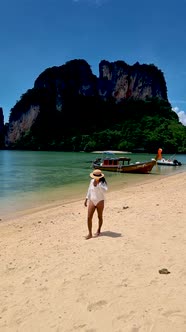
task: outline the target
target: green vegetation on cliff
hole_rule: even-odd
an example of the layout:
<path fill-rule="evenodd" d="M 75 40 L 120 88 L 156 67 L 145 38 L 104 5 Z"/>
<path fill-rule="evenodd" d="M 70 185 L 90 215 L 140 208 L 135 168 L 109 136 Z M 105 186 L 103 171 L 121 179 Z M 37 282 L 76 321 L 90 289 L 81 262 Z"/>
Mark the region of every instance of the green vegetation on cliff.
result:
<path fill-rule="evenodd" d="M 74 98 L 68 105 L 69 110 L 64 114 L 53 109 L 53 114 L 49 106 L 50 112 L 41 113 L 40 119 L 31 129 L 22 136 L 20 141 L 17 141 L 12 148 L 16 149 L 47 150 L 80 151 L 107 150 L 106 149 L 136 151 L 145 151 L 153 153 L 161 146 L 166 153 L 186 153 L 186 128 L 179 121 L 176 113 L 172 111 L 171 106 L 167 101 L 154 98 L 145 101 L 139 100 L 128 100 L 116 106 L 112 100 L 105 102 L 93 97 L 81 97 Z M 50 105 L 50 101 L 48 101 L 48 106 Z"/>

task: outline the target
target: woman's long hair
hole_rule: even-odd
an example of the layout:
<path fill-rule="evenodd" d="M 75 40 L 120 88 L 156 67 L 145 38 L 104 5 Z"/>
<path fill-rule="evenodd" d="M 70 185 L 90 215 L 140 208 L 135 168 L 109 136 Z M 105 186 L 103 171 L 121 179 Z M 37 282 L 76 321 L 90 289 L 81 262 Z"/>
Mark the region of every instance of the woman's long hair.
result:
<path fill-rule="evenodd" d="M 99 179 L 99 182 L 105 183 L 107 186 L 107 182 L 105 178 L 106 177 L 103 177 Z"/>

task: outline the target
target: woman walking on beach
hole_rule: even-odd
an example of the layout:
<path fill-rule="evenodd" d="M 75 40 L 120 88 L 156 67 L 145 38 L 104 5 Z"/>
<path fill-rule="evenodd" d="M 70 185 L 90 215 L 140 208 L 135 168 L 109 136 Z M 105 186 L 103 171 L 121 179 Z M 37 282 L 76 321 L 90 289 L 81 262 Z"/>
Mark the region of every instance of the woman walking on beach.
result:
<path fill-rule="evenodd" d="M 103 219 L 104 199 L 105 201 L 104 194 L 107 189 L 108 189 L 106 179 L 105 181 L 104 174 L 99 169 L 95 169 L 90 175 L 91 179 L 86 197 L 84 204 L 87 208 L 87 201 L 89 202 L 88 205 L 88 214 L 87 218 L 88 234 L 85 239 L 89 239 L 92 238 L 92 220 L 95 210 L 97 210 L 98 220 L 98 227 L 97 231 L 95 235 L 98 236 L 100 235 L 101 229 L 103 223 Z"/>

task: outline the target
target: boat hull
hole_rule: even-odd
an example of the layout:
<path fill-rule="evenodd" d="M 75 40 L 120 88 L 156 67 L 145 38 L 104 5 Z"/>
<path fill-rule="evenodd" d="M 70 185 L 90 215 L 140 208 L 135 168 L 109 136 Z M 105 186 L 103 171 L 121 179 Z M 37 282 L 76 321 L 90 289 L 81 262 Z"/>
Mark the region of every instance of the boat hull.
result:
<path fill-rule="evenodd" d="M 154 161 L 153 159 L 152 161 L 140 163 L 131 164 L 127 165 L 101 165 L 94 163 L 93 166 L 95 169 L 98 168 L 103 171 L 117 172 L 122 173 L 135 173 L 146 174 L 150 172 L 156 163 L 155 159 Z"/>
<path fill-rule="evenodd" d="M 172 161 L 171 161 L 163 159 L 164 160 L 157 160 L 157 164 L 161 166 L 175 166 L 173 167 L 177 166 L 181 166 L 182 165 L 181 162 L 176 161 L 178 160 Z"/>

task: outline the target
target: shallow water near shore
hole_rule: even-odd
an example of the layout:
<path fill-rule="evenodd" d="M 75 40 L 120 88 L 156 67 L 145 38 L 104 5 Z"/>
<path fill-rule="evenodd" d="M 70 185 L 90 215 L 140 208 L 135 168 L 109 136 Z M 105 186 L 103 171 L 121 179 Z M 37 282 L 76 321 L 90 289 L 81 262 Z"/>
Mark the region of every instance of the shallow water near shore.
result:
<path fill-rule="evenodd" d="M 0 151 L 0 176 L 1 180 L 0 191 L 0 219 L 3 220 L 9 216 L 19 213 L 23 213 L 27 210 L 32 209 L 41 209 L 47 206 L 61 205 L 65 202 L 71 202 L 75 200 L 84 200 L 90 179 L 89 174 L 92 170 L 92 162 L 96 157 L 100 157 L 100 154 L 68 152 L 49 152 L 27 151 Z M 108 182 L 109 190 L 114 190 L 136 185 L 142 183 L 156 180 L 158 178 L 167 176 L 186 171 L 186 155 L 177 155 L 176 159 L 182 162 L 182 166 L 178 167 L 154 166 L 150 174 L 134 174 L 105 172 L 105 176 Z M 124 154 L 130 157 L 132 162 L 139 161 L 145 161 L 155 157 L 155 155 L 147 154 Z M 165 158 L 169 158 L 171 155 L 164 155 Z"/>

